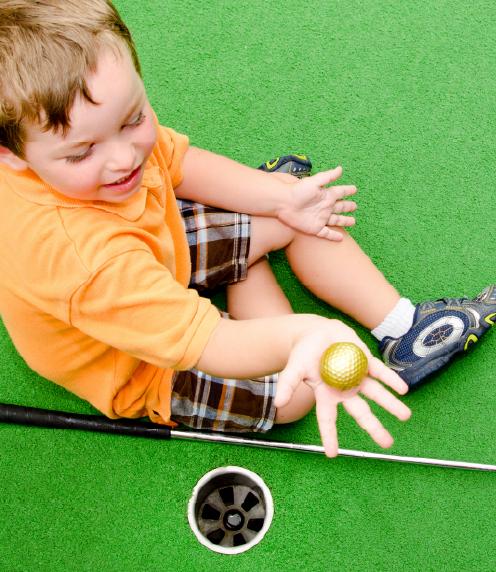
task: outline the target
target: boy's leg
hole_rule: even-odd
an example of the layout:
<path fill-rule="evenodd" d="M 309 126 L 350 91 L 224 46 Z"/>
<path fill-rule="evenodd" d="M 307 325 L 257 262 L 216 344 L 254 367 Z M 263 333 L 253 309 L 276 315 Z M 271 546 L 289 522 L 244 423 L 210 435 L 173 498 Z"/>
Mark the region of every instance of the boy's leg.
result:
<path fill-rule="evenodd" d="M 228 312 L 234 319 L 246 319 L 273 316 L 292 313 L 291 305 L 277 282 L 268 262 L 266 255 L 269 251 L 277 249 L 258 242 L 254 244 L 251 236 L 250 249 L 248 259 L 249 272 L 245 280 L 228 286 L 227 291 Z M 275 423 L 279 424 L 292 422 L 300 419 L 308 414 L 315 404 L 313 391 L 305 384 L 301 383 L 286 406 L 276 411 Z M 258 168 L 264 171 L 270 172 L 283 177 L 291 175 L 301 178 L 309 175 L 312 167 L 310 159 L 304 155 L 286 155 L 266 162 Z M 276 243 L 286 244 L 293 234 L 289 232 L 288 236 L 280 236 L 274 237 Z M 286 235 L 286 227 L 278 229 Z"/>
<path fill-rule="evenodd" d="M 378 326 L 399 301 L 400 295 L 347 232 L 343 231 L 343 242 L 333 242 L 294 231 L 275 219 L 263 217 L 252 217 L 250 253 L 248 263 L 252 264 L 267 252 L 285 248 L 290 266 L 298 278 L 312 293 L 332 306 L 352 317 L 367 328 L 372 329 Z"/>
<path fill-rule="evenodd" d="M 350 236 L 345 233 L 342 243 L 333 243 L 298 233 L 272 218 L 252 217 L 249 255 L 248 260 L 249 272 L 244 281 L 228 286 L 227 291 L 228 312 L 234 319 L 244 319 L 273 316 L 292 312 L 290 304 L 276 280 L 265 255 L 269 252 L 285 248 L 296 275 L 311 291 L 322 299 L 370 328 L 377 326 L 401 298 L 396 290 L 392 287 Z M 283 408 L 277 410 L 275 423 L 288 423 L 303 418 L 315 405 L 314 392 L 302 382 L 295 392 L 291 401 Z M 335 271 L 349 266 L 353 268 L 351 272 Z M 321 263 L 322 259 L 327 261 L 323 269 Z M 315 271 L 320 267 L 320 275 Z M 314 248 L 310 253 L 305 250 Z M 370 295 L 375 290 L 376 296 Z"/>
<path fill-rule="evenodd" d="M 244 281 L 228 286 L 227 293 L 228 312 L 235 319 L 245 319 L 274 316 L 292 313 L 292 309 L 288 300 L 278 284 L 265 256 L 264 256 L 250 264 L 248 275 Z M 312 409 L 315 403 L 314 394 L 310 387 L 305 384 L 301 383 L 286 406 L 276 410 L 275 424 L 282 424 L 296 421 L 307 415 Z"/>
<path fill-rule="evenodd" d="M 292 313 L 291 305 L 277 282 L 266 257 L 264 256 L 249 265 L 249 271 L 246 280 L 227 286 L 227 310 L 230 316 L 235 319 L 247 319 L 272 316 L 283 315 Z"/>
<path fill-rule="evenodd" d="M 496 285 L 489 286 L 473 300 L 464 298 L 429 301 L 413 306 L 410 301 L 400 296 L 347 232 L 337 228 L 343 235 L 343 242 L 333 242 L 293 231 L 275 219 L 253 216 L 249 264 L 267 252 L 284 248 L 291 266 L 297 277 L 317 296 L 334 307 L 351 316 L 364 326 L 371 329 L 380 342 L 380 350 L 387 365 L 395 369 L 411 388 L 418 386 L 430 375 L 448 363 L 456 355 L 463 352 L 480 339 L 496 321 Z"/>
<path fill-rule="evenodd" d="M 265 256 L 251 260 L 252 266 L 248 275 L 248 247 L 250 243 L 250 217 L 237 213 L 231 213 L 189 201 L 177 200 L 185 226 L 192 263 L 192 273 L 190 286 L 204 293 L 223 285 L 231 284 L 228 288 L 228 309 L 236 319 L 289 313 L 293 310 L 274 278 Z M 222 379 L 194 370 L 177 372 L 174 379 L 171 405 L 172 419 L 194 428 L 218 431 L 265 431 L 271 427 L 273 422 L 279 423 L 295 421 L 308 413 L 314 404 L 313 393 L 304 383 L 297 392 L 295 397 L 285 408 L 275 411 L 273 404 L 277 375 L 270 375 L 258 380 L 236 380 Z M 258 298 L 253 304 L 253 293 Z"/>

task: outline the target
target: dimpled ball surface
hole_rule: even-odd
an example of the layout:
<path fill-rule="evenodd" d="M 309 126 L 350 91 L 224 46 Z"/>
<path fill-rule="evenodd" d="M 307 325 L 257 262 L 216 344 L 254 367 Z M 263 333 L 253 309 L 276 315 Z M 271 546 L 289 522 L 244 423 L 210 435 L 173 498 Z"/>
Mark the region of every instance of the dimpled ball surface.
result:
<path fill-rule="evenodd" d="M 368 370 L 368 361 L 366 355 L 356 344 L 349 342 L 338 342 L 329 346 L 322 356 L 320 363 L 320 371 L 322 379 L 329 385 L 341 390 L 347 390 L 360 384 Z"/>

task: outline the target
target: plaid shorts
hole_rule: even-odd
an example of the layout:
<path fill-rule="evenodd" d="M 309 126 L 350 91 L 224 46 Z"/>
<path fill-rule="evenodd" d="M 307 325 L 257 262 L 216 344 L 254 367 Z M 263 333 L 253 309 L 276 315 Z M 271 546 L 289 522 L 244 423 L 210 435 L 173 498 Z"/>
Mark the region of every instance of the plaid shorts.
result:
<path fill-rule="evenodd" d="M 277 374 L 258 379 L 247 379 L 241 380 L 218 378 L 195 369 L 176 372 L 173 381 L 171 408 L 171 419 L 195 429 L 228 432 L 266 432 L 273 426 L 275 415 L 274 399 L 277 379 Z M 192 269 L 190 286 L 205 295 L 216 288 L 244 280 L 247 275 L 250 238 L 250 215 L 230 212 L 179 199 L 177 201 L 184 223 L 190 250 Z"/>

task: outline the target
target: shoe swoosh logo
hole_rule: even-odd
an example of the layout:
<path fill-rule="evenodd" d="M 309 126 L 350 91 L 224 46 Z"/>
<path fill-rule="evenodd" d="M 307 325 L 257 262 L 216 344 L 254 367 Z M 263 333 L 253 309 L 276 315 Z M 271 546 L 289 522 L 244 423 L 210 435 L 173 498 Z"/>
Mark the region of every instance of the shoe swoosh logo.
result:
<path fill-rule="evenodd" d="M 465 325 L 462 319 L 455 316 L 449 316 L 440 318 L 422 330 L 413 344 L 412 351 L 419 357 L 426 357 L 438 351 L 442 346 L 446 346 L 455 342 L 461 338 L 465 329 Z M 425 345 L 425 339 L 436 330 L 443 326 L 451 326 L 452 329 L 450 333 L 445 337 L 440 338 L 438 343 L 431 345 Z"/>
<path fill-rule="evenodd" d="M 490 325 L 492 326 L 496 324 L 495 323 L 496 313 L 492 313 L 494 314 L 489 314 L 489 315 L 485 317 L 484 321 Z"/>
<path fill-rule="evenodd" d="M 464 351 L 466 351 L 470 345 L 478 342 L 479 340 L 479 338 L 474 334 L 470 334 L 467 339 L 464 346 Z"/>
<path fill-rule="evenodd" d="M 279 156 L 272 161 L 267 161 L 266 164 L 267 168 L 271 169 L 275 167 L 277 164 L 279 160 Z"/>

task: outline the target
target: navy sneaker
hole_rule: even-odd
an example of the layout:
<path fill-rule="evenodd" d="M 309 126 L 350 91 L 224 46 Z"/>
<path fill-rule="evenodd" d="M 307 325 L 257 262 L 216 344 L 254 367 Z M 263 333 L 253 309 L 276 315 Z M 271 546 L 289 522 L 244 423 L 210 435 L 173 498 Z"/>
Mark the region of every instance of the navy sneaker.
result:
<path fill-rule="evenodd" d="M 309 175 L 312 168 L 312 164 L 308 156 L 301 154 L 292 154 L 283 156 L 267 161 L 257 168 L 266 172 L 277 172 L 288 173 L 297 177 L 302 178 Z"/>
<path fill-rule="evenodd" d="M 425 379 L 448 363 L 455 355 L 466 351 L 482 337 L 496 322 L 496 285 L 491 285 L 484 289 L 482 293 L 473 300 L 464 298 L 454 299 L 446 298 L 417 304 L 412 328 L 404 335 L 395 339 L 386 336 L 379 345 L 384 361 L 391 369 L 396 371 L 411 388 L 415 388 L 422 384 Z"/>

